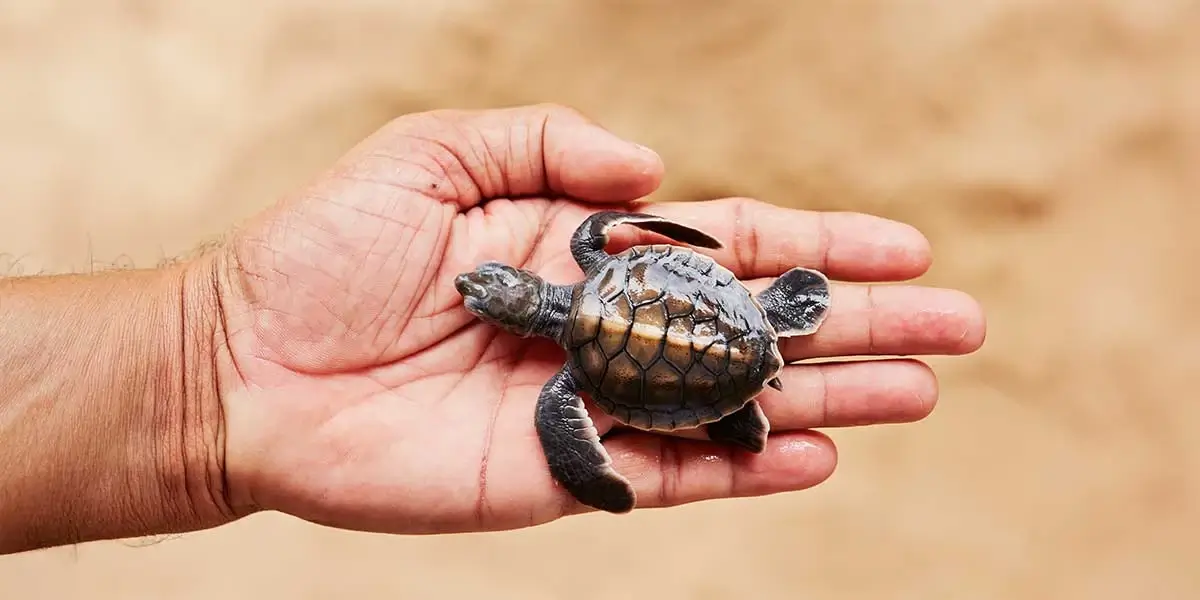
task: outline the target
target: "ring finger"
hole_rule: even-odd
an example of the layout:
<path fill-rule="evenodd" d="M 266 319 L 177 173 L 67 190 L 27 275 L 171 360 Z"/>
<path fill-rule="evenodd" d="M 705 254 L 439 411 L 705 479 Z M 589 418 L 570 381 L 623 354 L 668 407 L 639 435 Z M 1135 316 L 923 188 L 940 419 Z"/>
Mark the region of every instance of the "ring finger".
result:
<path fill-rule="evenodd" d="M 929 367 L 916 360 L 896 359 L 786 366 L 780 375 L 783 390 L 766 389 L 757 397 L 773 432 L 828 427 L 842 427 L 877 424 L 915 422 L 929 415 L 936 404 L 938 392 L 936 379 Z M 589 407 L 598 431 L 605 434 L 616 426 L 614 420 L 602 412 Z M 696 428 L 671 433 L 680 437 L 699 439 L 707 439 L 704 428 Z"/>
<path fill-rule="evenodd" d="M 847 356 L 903 355 L 960 355 L 975 352 L 983 342 L 986 326 L 981 306 L 970 296 L 957 290 L 910 285 L 892 285 L 831 283 L 829 315 L 813 335 L 780 339 L 780 349 L 786 361 Z M 767 287 L 774 279 L 758 279 L 747 283 L 747 287 L 755 293 Z"/>

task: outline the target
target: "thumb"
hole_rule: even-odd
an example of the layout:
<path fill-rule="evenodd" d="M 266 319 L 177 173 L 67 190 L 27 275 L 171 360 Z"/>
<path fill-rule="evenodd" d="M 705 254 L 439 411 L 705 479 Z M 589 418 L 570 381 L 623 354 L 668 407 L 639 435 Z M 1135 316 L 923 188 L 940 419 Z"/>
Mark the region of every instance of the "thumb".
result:
<path fill-rule="evenodd" d="M 399 117 L 365 142 L 368 157 L 386 157 L 421 169 L 373 169 L 373 177 L 397 177 L 397 184 L 416 188 L 427 195 L 458 204 L 462 210 L 493 198 L 563 195 L 579 200 L 601 202 L 630 202 L 653 192 L 661 182 L 664 167 L 659 156 L 649 149 L 614 135 L 571 108 L 550 104 L 475 111 L 439 110 Z"/>

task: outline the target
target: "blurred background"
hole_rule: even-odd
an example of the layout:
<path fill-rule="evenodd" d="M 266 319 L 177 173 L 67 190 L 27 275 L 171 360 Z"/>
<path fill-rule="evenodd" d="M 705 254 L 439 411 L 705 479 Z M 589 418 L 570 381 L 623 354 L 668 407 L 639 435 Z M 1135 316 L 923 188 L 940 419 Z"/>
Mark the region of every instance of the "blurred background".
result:
<path fill-rule="evenodd" d="M 0 0 L 0 272 L 78 271 L 90 263 L 148 266 L 209 240 L 317 173 L 351 145 L 397 114 L 444 107 L 487 107 L 550 101 L 573 105 L 626 137 L 658 149 L 668 165 L 663 202 L 744 194 L 782 205 L 869 212 L 913 223 L 933 240 L 936 265 L 922 283 L 961 288 L 981 299 L 989 316 L 989 339 L 978 355 L 932 361 L 943 381 L 939 409 L 922 424 L 830 432 L 841 448 L 840 468 L 830 481 L 808 492 L 611 517 L 589 515 L 522 532 L 437 538 L 403 538 L 339 532 L 268 514 L 216 530 L 168 539 L 86 545 L 0 559 L 0 597 L 16 600 L 48 598 L 258 598 L 721 599 L 729 598 L 1052 599 L 1200 598 L 1200 448 L 1193 442 L 1200 405 L 1185 368 L 1200 352 L 1200 282 L 1187 262 L 1200 256 L 1200 4 L 1188 0 L 1102 1 L 1011 0 L 1000 2 L 741 0 L 412 1 Z"/>

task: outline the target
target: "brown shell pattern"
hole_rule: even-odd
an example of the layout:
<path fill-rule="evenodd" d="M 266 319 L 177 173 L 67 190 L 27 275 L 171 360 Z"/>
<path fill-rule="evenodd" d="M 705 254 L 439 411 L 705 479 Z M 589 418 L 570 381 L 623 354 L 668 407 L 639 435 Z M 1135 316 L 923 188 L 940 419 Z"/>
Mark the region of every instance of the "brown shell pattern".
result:
<path fill-rule="evenodd" d="M 675 245 L 638 246 L 616 256 L 604 269 L 577 287 L 564 341 L 569 353 L 572 372 L 599 407 L 622 422 L 642 429 L 669 430 L 708 424 L 737 410 L 761 390 L 764 382 L 774 376 L 781 365 L 762 309 L 730 271 L 705 256 Z"/>

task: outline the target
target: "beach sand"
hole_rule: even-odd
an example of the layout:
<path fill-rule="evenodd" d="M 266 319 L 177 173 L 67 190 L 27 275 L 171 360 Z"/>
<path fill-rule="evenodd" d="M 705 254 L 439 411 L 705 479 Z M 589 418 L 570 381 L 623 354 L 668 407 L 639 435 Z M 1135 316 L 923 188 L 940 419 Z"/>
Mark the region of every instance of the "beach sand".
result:
<path fill-rule="evenodd" d="M 839 471 L 824 485 L 799 493 L 613 516 L 591 515 L 512 533 L 416 538 L 345 533 L 267 513 L 217 530 L 158 540 L 91 544 L 0 559 L 0 597 L 14 599 L 470 598 L 539 600 L 815 598 L 903 600 L 1199 598 L 1200 447 L 1190 441 L 1200 419 L 1200 396 L 1184 371 L 1200 352 L 1200 282 L 1186 261 L 1200 257 L 1200 4 L 1184 1 L 783 2 L 477 1 L 410 2 L 259 0 L 252 9 L 231 1 L 113 2 L 2 0 L 0 4 L 0 196 L 0 272 L 85 270 L 90 264 L 149 266 L 213 238 L 317 173 L 349 146 L 395 115 L 423 110 L 557 102 L 574 106 L 613 130 L 661 152 L 669 171 L 655 199 L 678 202 L 737 194 L 797 207 L 865 211 L 910 222 L 932 239 L 936 265 L 921 283 L 965 289 L 984 303 L 990 335 L 979 354 L 931 361 L 941 377 L 941 402 L 931 418 L 917 424 L 829 432 L 840 447 Z"/>

